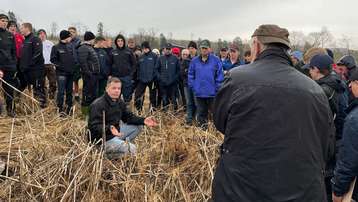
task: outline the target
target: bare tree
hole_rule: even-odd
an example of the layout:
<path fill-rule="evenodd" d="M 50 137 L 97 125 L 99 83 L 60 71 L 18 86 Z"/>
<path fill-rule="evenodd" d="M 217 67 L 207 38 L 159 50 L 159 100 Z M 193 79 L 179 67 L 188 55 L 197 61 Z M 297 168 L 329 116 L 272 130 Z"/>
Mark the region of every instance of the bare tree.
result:
<path fill-rule="evenodd" d="M 289 40 L 290 38 L 291 48 L 294 50 L 302 50 L 306 41 L 306 37 L 303 32 L 299 31 L 292 31 L 291 33 L 290 31 Z"/>
<path fill-rule="evenodd" d="M 350 38 L 346 35 L 342 35 L 342 37 L 340 41 L 340 45 L 346 49 L 346 54 L 350 55 L 351 54 L 350 51 L 351 38 Z"/>

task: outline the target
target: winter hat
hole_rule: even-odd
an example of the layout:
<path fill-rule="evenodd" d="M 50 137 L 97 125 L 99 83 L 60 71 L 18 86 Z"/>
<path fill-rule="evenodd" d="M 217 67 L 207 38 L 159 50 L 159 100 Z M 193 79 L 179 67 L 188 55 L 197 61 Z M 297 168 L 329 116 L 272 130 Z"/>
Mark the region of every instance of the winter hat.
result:
<path fill-rule="evenodd" d="M 160 51 L 157 49 L 154 49 L 151 51 L 157 55 L 160 55 Z"/>
<path fill-rule="evenodd" d="M 95 35 L 91 32 L 90 31 L 86 31 L 84 35 L 84 41 L 89 41 L 95 39 Z"/>
<path fill-rule="evenodd" d="M 329 56 L 325 54 L 318 54 L 320 55 L 315 55 L 311 60 L 309 66 L 311 68 L 315 67 L 319 69 L 320 70 L 325 69 L 332 70 L 332 66 L 334 63 L 333 59 Z"/>
<path fill-rule="evenodd" d="M 262 25 L 257 28 L 252 36 L 253 37 L 258 37 L 259 41 L 263 43 L 263 44 L 278 43 L 286 45 L 288 47 L 290 47 L 289 34 L 288 30 L 284 28 L 282 28 L 276 25 L 272 25 L 268 24 L 269 25 Z"/>
<path fill-rule="evenodd" d="M 171 49 L 173 47 L 171 43 L 167 43 L 165 48 L 167 49 Z"/>
<path fill-rule="evenodd" d="M 345 55 L 347 56 L 343 56 L 337 63 L 337 65 L 344 66 L 345 66 L 349 69 L 352 69 L 356 67 L 356 61 L 354 57 L 350 55 Z"/>
<path fill-rule="evenodd" d="M 5 19 L 9 20 L 8 16 L 4 14 L 0 14 L 0 19 Z"/>
<path fill-rule="evenodd" d="M 66 30 L 62 30 L 60 33 L 60 40 L 64 40 L 70 37 L 71 37 L 71 33 L 70 32 Z"/>
<path fill-rule="evenodd" d="M 178 47 L 174 47 L 173 49 L 172 47 L 172 53 L 175 55 L 179 56 L 180 54 L 180 49 Z"/>
<path fill-rule="evenodd" d="M 193 48 L 197 49 L 197 43 L 193 41 L 190 41 L 188 45 L 188 48 L 192 47 Z"/>
<path fill-rule="evenodd" d="M 142 48 L 146 48 L 151 49 L 150 46 L 149 42 L 148 41 L 144 41 L 141 45 Z"/>
<path fill-rule="evenodd" d="M 292 53 L 291 51 L 291 56 L 295 58 L 299 61 L 302 61 L 303 59 L 303 53 L 300 51 L 293 51 Z"/>

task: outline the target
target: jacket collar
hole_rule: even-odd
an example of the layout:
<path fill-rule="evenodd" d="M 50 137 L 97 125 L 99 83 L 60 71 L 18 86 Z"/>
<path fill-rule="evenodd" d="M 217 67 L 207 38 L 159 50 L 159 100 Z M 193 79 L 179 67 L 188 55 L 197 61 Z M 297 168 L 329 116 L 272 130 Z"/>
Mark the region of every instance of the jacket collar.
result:
<path fill-rule="evenodd" d="M 287 64 L 291 66 L 293 66 L 293 64 L 288 53 L 281 48 L 277 47 L 273 47 L 263 51 L 258 57 L 255 61 L 261 60 L 264 59 L 270 59 L 274 58 L 278 59 Z"/>
<path fill-rule="evenodd" d="M 104 98 L 106 101 L 110 106 L 114 106 L 118 104 L 120 101 L 120 99 L 119 99 L 115 101 L 113 101 L 113 100 L 107 93 L 106 91 L 103 96 L 104 96 Z"/>

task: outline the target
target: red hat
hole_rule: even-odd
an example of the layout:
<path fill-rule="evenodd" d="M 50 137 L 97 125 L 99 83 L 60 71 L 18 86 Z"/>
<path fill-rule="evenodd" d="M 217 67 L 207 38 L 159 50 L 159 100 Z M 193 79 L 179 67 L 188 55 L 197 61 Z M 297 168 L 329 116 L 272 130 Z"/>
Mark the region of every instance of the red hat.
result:
<path fill-rule="evenodd" d="M 175 55 L 180 55 L 180 49 L 176 47 L 175 47 L 173 48 L 172 49 L 172 53 Z"/>

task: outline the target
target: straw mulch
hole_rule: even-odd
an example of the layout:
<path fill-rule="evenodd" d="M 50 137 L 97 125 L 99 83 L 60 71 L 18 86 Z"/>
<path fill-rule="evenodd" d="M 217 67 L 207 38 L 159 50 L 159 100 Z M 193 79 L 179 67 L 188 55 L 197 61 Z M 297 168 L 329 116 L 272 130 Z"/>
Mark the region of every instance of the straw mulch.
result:
<path fill-rule="evenodd" d="M 86 122 L 79 117 L 78 110 L 72 117 L 62 118 L 57 114 L 54 107 L 49 107 L 42 111 L 36 110 L 34 104 L 28 103 L 22 110 L 16 119 L 0 118 L 0 160 L 8 163 L 8 168 L 0 177 L 0 201 L 132 201 L 206 201 L 210 199 L 212 178 L 218 155 L 218 147 L 222 140 L 222 136 L 214 130 L 206 132 L 194 127 L 185 127 L 183 113 L 168 114 L 158 113 L 153 114 L 161 124 L 155 128 L 145 128 L 143 132 L 135 141 L 139 153 L 135 156 L 127 156 L 114 160 L 107 160 L 101 148 L 88 143 L 85 136 Z"/>

